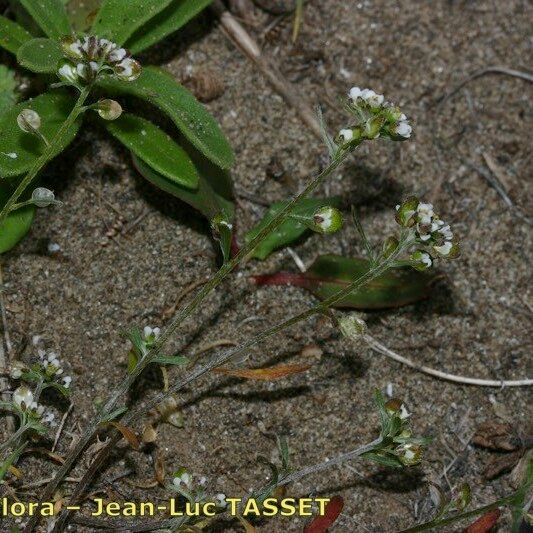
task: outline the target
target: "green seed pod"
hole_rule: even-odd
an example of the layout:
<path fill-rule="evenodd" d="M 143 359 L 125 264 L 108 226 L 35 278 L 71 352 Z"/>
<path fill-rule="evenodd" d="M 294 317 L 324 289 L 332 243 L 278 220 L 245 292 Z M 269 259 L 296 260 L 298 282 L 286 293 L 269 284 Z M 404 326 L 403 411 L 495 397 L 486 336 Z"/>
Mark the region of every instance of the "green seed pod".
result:
<path fill-rule="evenodd" d="M 313 216 L 313 222 L 312 229 L 318 233 L 327 234 L 335 233 L 337 231 L 343 226 L 343 220 L 342 213 L 337 208 L 329 206 L 324 206 L 316 210 Z"/>
<path fill-rule="evenodd" d="M 382 253 L 384 258 L 387 258 L 391 256 L 398 247 L 399 243 L 398 239 L 394 236 L 390 236 L 384 241 L 383 246 Z"/>
<path fill-rule="evenodd" d="M 52 204 L 57 203 L 55 199 L 54 193 L 50 190 L 42 187 L 39 187 L 33 190 L 32 197 L 32 203 L 38 207 L 47 207 Z"/>
<path fill-rule="evenodd" d="M 31 109 L 23 109 L 17 117 L 17 123 L 20 129 L 25 132 L 30 133 L 35 133 L 41 126 L 41 118 L 39 114 L 35 111 Z"/>
<path fill-rule="evenodd" d="M 421 446 L 415 444 L 407 443 L 396 448 L 395 452 L 399 459 L 404 465 L 408 466 L 412 466 L 418 464 L 421 460 L 423 451 Z"/>
<path fill-rule="evenodd" d="M 411 196 L 406 199 L 400 204 L 396 207 L 396 219 L 397 223 L 403 227 L 412 227 L 416 221 L 414 216 L 416 212 L 418 206 L 420 202 L 418 198 L 414 196 Z"/>
<path fill-rule="evenodd" d="M 111 99 L 101 99 L 97 104 L 96 109 L 99 115 L 105 120 L 112 121 L 117 119 L 121 116 L 122 112 L 122 108 L 120 104 L 116 101 Z"/>
<path fill-rule="evenodd" d="M 352 340 L 357 341 L 361 340 L 365 334 L 367 330 L 366 322 L 355 313 L 344 317 L 339 320 L 338 322 L 341 333 L 346 337 Z"/>

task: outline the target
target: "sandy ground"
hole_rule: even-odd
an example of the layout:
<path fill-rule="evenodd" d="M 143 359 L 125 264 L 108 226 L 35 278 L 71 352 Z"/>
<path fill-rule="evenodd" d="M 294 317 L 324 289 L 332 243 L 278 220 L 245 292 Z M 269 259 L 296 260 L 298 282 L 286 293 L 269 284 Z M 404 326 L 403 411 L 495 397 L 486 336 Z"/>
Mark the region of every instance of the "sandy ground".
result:
<path fill-rule="evenodd" d="M 413 120 L 416 134 L 409 143 L 374 143 L 366 147 L 324 186 L 322 193 L 341 195 L 344 205 L 356 204 L 374 243 L 394 230 L 393 207 L 403 194 L 414 193 L 431 198 L 462 239 L 463 256 L 442 268 L 448 276 L 429 301 L 397 310 L 367 314 L 370 333 L 391 348 L 416 361 L 451 373 L 494 379 L 527 377 L 531 302 L 528 284 L 531 232 L 520 216 L 531 210 L 531 85 L 512 76 L 487 75 L 474 80 L 440 106 L 439 99 L 476 70 L 494 65 L 524 70 L 530 56 L 530 7 L 526 1 L 308 1 L 298 45 L 290 45 L 290 17 L 265 36 L 263 30 L 274 19 L 256 10 L 257 27 L 251 30 L 304 99 L 322 104 L 332 130 L 344 125 L 336 101 L 353 85 L 373 87 L 398 103 Z M 503 417 L 522 435 L 528 434 L 528 392 L 524 389 L 492 389 L 452 385 L 403 367 L 364 347 L 354 347 L 320 319 L 289 329 L 250 352 L 249 366 L 277 362 L 311 362 L 309 372 L 273 383 L 243 382 L 212 375 L 194 384 L 182 395 L 184 427 L 161 426 L 157 446 L 169 472 L 181 464 L 207 476 L 212 490 L 238 496 L 263 483 L 269 472 L 255 460 L 258 455 L 275 458 L 275 433 L 288 436 L 294 467 L 315 463 L 368 442 L 376 435 L 377 417 L 371 403 L 372 389 L 392 386 L 394 395 L 404 398 L 411 409 L 415 431 L 435 438 L 421 466 L 399 474 L 362 461 L 307 478 L 289 487 L 289 495 L 341 495 L 345 500 L 344 512 L 332 531 L 394 531 L 429 516 L 427 480 L 438 481 L 444 488 L 470 482 L 475 506 L 487 503 L 512 491 L 507 474 L 488 482 L 482 472 L 494 454 L 467 444 L 479 423 Z M 124 376 L 127 344 L 120 332 L 134 325 L 163 325 L 166 312 L 186 286 L 215 272 L 215 251 L 205 222 L 185 205 L 158 191 L 136 174 L 124 149 L 97 129 L 88 129 L 67 153 L 48 167 L 44 179 L 64 203 L 62 208 L 40 210 L 28 239 L 3 258 L 7 322 L 15 351 L 28 361 L 33 355 L 27 340 L 38 334 L 58 350 L 74 378 L 73 409 L 57 452 L 63 453 L 94 412 L 96 403 Z M 181 78 L 188 69 L 207 69 L 225 83 L 225 93 L 208 105 L 235 147 L 237 161 L 233 173 L 236 190 L 273 202 L 287 197 L 323 163 L 324 148 L 207 16 L 155 51 L 152 58 Z M 297 288 L 269 287 L 257 289 L 248 281 L 251 274 L 296 268 L 286 250 L 263 262 L 253 261 L 224 284 L 183 327 L 171 347 L 187 355 L 220 338 L 240 342 L 262 328 L 312 304 L 313 297 Z M 354 228 L 349 225 L 333 238 L 311 237 L 294 248 L 307 266 L 321 253 L 362 254 Z M 132 468 L 130 479 L 144 482 L 153 477 L 153 454 L 132 452 L 121 446 L 121 461 L 103 473 L 105 478 Z M 510 209 L 474 167 L 487 170 L 484 153 L 498 163 L 515 208 Z M 123 480 L 112 484 L 107 495 L 142 501 L 166 496 L 162 489 L 140 489 Z M 57 466 L 47 461 L 25 458 L 19 467 L 32 481 L 50 476 Z M 262 217 L 263 207 L 241 197 L 237 222 L 241 232 Z M 259 532 L 302 531 L 303 519 L 277 519 L 259 524 Z M 148 398 L 162 385 L 156 373 L 145 379 L 134 397 Z M 126 226 L 142 214 L 142 220 L 127 235 L 105 236 L 121 220 Z M 290 178 L 277 182 L 267 171 L 274 158 Z M 302 358 L 300 350 L 311 342 L 322 348 L 323 356 Z M 51 256 L 47 244 L 58 243 L 62 251 Z M 219 528 L 228 531 L 239 527 L 227 522 Z M 499 530 L 507 531 L 507 514 Z"/>

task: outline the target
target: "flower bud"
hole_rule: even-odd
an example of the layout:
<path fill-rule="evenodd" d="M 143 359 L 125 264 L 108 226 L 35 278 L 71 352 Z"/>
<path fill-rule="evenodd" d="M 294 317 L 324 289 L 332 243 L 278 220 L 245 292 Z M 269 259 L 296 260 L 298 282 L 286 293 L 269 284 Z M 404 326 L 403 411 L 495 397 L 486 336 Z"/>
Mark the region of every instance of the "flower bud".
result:
<path fill-rule="evenodd" d="M 459 256 L 460 252 L 459 244 L 455 242 L 450 241 L 446 241 L 441 245 L 433 246 L 433 250 L 439 255 L 446 258 L 450 259 L 455 258 Z"/>
<path fill-rule="evenodd" d="M 417 270 L 422 271 L 426 270 L 432 266 L 433 261 L 430 255 L 426 252 L 422 250 L 418 250 L 411 254 L 410 258 L 411 266 Z"/>
<path fill-rule="evenodd" d="M 385 407 L 387 411 L 390 415 L 396 415 L 403 420 L 407 419 L 410 415 L 403 401 L 397 398 L 393 398 L 385 403 Z"/>
<path fill-rule="evenodd" d="M 141 75 L 142 68 L 139 62 L 131 58 L 127 57 L 115 66 L 115 73 L 118 79 L 129 82 L 134 81 Z"/>
<path fill-rule="evenodd" d="M 416 223 L 415 216 L 417 209 L 420 202 L 418 198 L 412 195 L 402 202 L 402 204 L 396 206 L 396 220 L 398 224 L 404 227 L 411 227 Z"/>
<path fill-rule="evenodd" d="M 387 258 L 391 256 L 398 247 L 399 243 L 398 239 L 394 236 L 390 236 L 384 241 L 383 246 L 382 253 L 384 258 Z"/>
<path fill-rule="evenodd" d="M 17 122 L 20 129 L 25 132 L 29 133 L 33 133 L 38 130 L 41 126 L 41 118 L 39 114 L 35 111 L 31 109 L 23 109 L 17 117 Z"/>
<path fill-rule="evenodd" d="M 50 189 L 39 187 L 33 190 L 32 197 L 32 202 L 38 207 L 46 207 L 56 202 L 54 193 Z"/>
<path fill-rule="evenodd" d="M 329 206 L 324 206 L 316 210 L 313 216 L 313 230 L 325 234 L 329 234 L 334 233 L 342 227 L 343 221 L 342 214 L 337 208 Z"/>
<path fill-rule="evenodd" d="M 111 99 L 103 99 L 98 102 L 96 109 L 99 115 L 105 120 L 112 121 L 117 119 L 121 116 L 122 112 L 122 108 L 120 104 L 116 101 Z"/>
<path fill-rule="evenodd" d="M 68 36 L 61 39 L 61 47 L 64 54 L 66 56 L 73 59 L 78 60 L 83 58 L 83 52 L 80 40 L 75 40 L 72 36 Z"/>
<path fill-rule="evenodd" d="M 77 84 L 79 80 L 79 77 L 76 66 L 68 61 L 60 62 L 59 68 L 57 74 L 60 79 L 65 82 L 71 84 Z"/>
<path fill-rule="evenodd" d="M 367 331 L 367 326 L 365 321 L 360 318 L 357 314 L 353 313 L 340 319 L 338 323 L 341 333 L 346 337 L 350 339 L 355 341 L 359 341 Z"/>
<path fill-rule="evenodd" d="M 33 401 L 33 394 L 30 389 L 23 385 L 15 390 L 12 398 L 13 402 L 21 408 L 30 408 L 34 402 Z"/>
<path fill-rule="evenodd" d="M 16 361 L 11 364 L 10 369 L 10 375 L 11 379 L 17 380 L 20 379 L 23 373 L 26 369 L 26 367 L 23 363 L 19 361 Z"/>
<path fill-rule="evenodd" d="M 396 448 L 395 452 L 399 459 L 403 464 L 407 466 L 411 466 L 415 465 L 421 461 L 422 455 L 422 447 L 416 444 L 406 443 Z"/>

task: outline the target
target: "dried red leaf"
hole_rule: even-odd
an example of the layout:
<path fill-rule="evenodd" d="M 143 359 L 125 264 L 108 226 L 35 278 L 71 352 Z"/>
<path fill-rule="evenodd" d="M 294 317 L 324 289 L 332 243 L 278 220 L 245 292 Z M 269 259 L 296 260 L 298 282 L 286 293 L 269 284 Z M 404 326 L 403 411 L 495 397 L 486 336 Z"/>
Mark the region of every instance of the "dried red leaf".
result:
<path fill-rule="evenodd" d="M 501 514 L 501 510 L 497 509 L 487 513 L 482 516 L 469 526 L 465 529 L 463 533 L 488 533 L 495 525 Z"/>
<path fill-rule="evenodd" d="M 259 369 L 241 369 L 217 368 L 213 371 L 235 377 L 257 380 L 265 380 L 267 381 L 279 379 L 290 375 L 303 372 L 309 369 L 312 365 L 293 364 L 295 365 L 281 365 Z"/>
<path fill-rule="evenodd" d="M 327 503 L 324 515 L 315 517 L 304 529 L 304 533 L 325 533 L 329 527 L 333 525 L 342 511 L 345 502 L 341 496 L 335 496 Z"/>

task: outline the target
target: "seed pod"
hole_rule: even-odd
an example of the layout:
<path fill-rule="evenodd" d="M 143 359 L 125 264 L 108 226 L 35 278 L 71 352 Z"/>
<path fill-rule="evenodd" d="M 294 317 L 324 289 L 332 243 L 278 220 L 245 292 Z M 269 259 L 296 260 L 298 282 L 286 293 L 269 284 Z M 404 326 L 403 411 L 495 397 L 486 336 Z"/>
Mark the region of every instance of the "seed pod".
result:
<path fill-rule="evenodd" d="M 98 102 L 96 109 L 99 115 L 105 120 L 112 121 L 117 119 L 121 116 L 122 112 L 122 108 L 120 104 L 116 101 L 111 99 L 103 99 Z"/>
<path fill-rule="evenodd" d="M 39 187 L 33 190 L 32 197 L 32 202 L 38 207 L 46 207 L 56 202 L 54 193 L 50 189 Z"/>
<path fill-rule="evenodd" d="M 367 327 L 366 322 L 355 313 L 344 317 L 339 320 L 339 327 L 343 335 L 348 338 L 352 340 L 359 341 L 367 331 Z"/>
<path fill-rule="evenodd" d="M 41 126 L 41 118 L 38 113 L 31 109 L 23 109 L 17 117 L 17 122 L 20 129 L 25 132 L 29 133 L 33 133 L 38 130 Z"/>
<path fill-rule="evenodd" d="M 312 229 L 320 233 L 327 234 L 335 233 L 337 231 L 342 227 L 343 222 L 342 213 L 337 208 L 329 206 L 324 206 L 315 211 L 313 218 L 313 225 Z"/>
<path fill-rule="evenodd" d="M 399 243 L 398 239 L 394 236 L 390 236 L 384 241 L 383 246 L 383 257 L 386 258 L 390 257 L 398 247 Z"/>
<path fill-rule="evenodd" d="M 412 227 L 416 221 L 414 216 L 416 212 L 418 206 L 420 202 L 418 198 L 414 196 L 409 197 L 396 207 L 396 220 L 398 224 L 404 227 Z"/>

